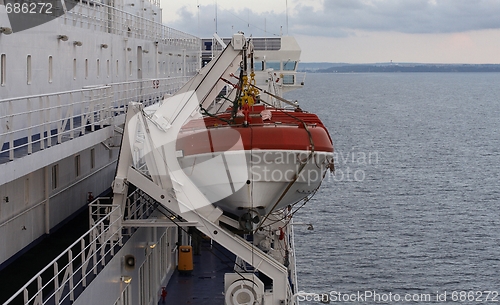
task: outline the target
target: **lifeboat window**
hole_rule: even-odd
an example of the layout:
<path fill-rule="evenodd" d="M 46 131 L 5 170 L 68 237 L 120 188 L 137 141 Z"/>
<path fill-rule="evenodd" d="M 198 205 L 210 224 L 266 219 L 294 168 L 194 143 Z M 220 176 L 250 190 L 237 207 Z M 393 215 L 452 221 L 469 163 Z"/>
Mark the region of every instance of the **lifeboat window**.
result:
<path fill-rule="evenodd" d="M 6 80 L 6 54 L 1 54 L 0 59 L 0 84 L 1 86 L 5 86 Z"/>
<path fill-rule="evenodd" d="M 51 83 L 52 83 L 53 79 L 53 60 L 52 56 L 49 56 L 48 61 L 49 66 L 48 71 L 48 82 Z"/>
<path fill-rule="evenodd" d="M 268 69 L 279 70 L 281 69 L 281 63 L 276 61 L 267 61 L 266 63 L 266 67 L 264 68 Z"/>
<path fill-rule="evenodd" d="M 27 84 L 30 85 L 32 81 L 32 57 L 31 55 L 27 55 Z"/>
<path fill-rule="evenodd" d="M 288 71 L 294 71 L 296 67 L 297 62 L 295 61 L 287 61 L 283 63 L 283 70 Z"/>

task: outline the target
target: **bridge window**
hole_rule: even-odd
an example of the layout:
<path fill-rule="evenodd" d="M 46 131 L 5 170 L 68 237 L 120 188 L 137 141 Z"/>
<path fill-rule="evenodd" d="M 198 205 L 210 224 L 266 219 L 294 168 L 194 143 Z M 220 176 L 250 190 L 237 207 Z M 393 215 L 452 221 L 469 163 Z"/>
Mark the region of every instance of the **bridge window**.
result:
<path fill-rule="evenodd" d="M 287 61 L 283 63 L 283 70 L 288 71 L 294 71 L 296 67 L 297 62 L 295 61 Z"/>
<path fill-rule="evenodd" d="M 265 68 L 268 69 L 279 70 L 281 69 L 281 63 L 277 61 L 268 61 L 267 63 L 266 61 L 266 65 Z"/>
<path fill-rule="evenodd" d="M 264 62 L 262 61 L 255 61 L 254 64 L 254 70 L 259 71 L 263 71 L 264 69 Z"/>
<path fill-rule="evenodd" d="M 288 85 L 293 85 L 295 81 L 294 75 L 284 75 L 283 78 L 283 84 Z"/>

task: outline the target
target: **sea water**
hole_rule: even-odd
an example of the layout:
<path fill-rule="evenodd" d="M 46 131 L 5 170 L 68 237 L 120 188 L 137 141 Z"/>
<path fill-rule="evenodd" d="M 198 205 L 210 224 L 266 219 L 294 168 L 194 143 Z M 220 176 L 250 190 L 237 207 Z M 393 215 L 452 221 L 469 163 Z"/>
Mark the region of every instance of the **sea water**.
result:
<path fill-rule="evenodd" d="M 304 88 L 285 94 L 288 99 L 297 99 L 303 109 L 318 114 L 330 132 L 335 148 L 335 175 L 327 175 L 316 197 L 296 214 L 296 221 L 314 224 L 314 232 L 299 226 L 294 227 L 300 291 L 319 295 L 326 294 L 331 303 L 346 304 L 500 304 L 500 73 L 416 73 L 308 74 Z M 318 298 L 301 297 L 301 304 L 318 304 Z"/>

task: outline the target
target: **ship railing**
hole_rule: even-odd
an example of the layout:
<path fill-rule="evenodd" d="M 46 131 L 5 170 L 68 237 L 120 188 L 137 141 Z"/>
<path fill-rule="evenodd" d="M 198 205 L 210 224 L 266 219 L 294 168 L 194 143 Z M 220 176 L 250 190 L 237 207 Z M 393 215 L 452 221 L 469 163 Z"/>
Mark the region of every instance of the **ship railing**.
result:
<path fill-rule="evenodd" d="M 27 304 L 59 304 L 73 302 L 86 286 L 111 259 L 122 242 L 121 208 L 117 206 L 99 204 L 100 200 L 108 198 L 97 198 L 92 206 L 94 215 L 98 221 L 94 222 L 90 230 L 70 246 L 37 274 L 3 304 L 7 305 L 13 302 Z"/>
<path fill-rule="evenodd" d="M 149 2 L 158 7 L 160 7 L 160 0 L 148 0 Z"/>
<path fill-rule="evenodd" d="M 0 163 L 24 156 L 84 135 L 115 123 L 115 117 L 126 112 L 126 107 L 130 101 L 142 102 L 147 106 L 158 102 L 166 95 L 175 93 L 190 77 L 173 77 L 116 83 L 104 86 L 89 87 L 84 89 L 0 100 Z"/>
<path fill-rule="evenodd" d="M 111 6 L 94 1 L 84 0 L 79 0 L 78 5 L 64 14 L 63 19 L 64 24 L 92 30 L 115 34 L 132 38 L 144 39 L 170 46 L 176 46 L 182 49 L 193 50 L 198 51 L 201 46 L 201 39 L 194 36 L 172 28 L 168 27 L 161 23 Z M 143 13 L 152 15 L 151 8 Z"/>
<path fill-rule="evenodd" d="M 276 74 L 277 78 L 276 82 L 283 85 L 285 87 L 298 87 L 303 85 L 305 81 L 306 74 L 305 72 L 301 72 L 289 71 L 279 70 L 281 71 L 274 71 Z"/>
<path fill-rule="evenodd" d="M 32 153 L 50 147 L 55 144 L 59 144 L 68 139 L 72 139 L 84 134 L 88 131 L 92 131 L 110 124 L 112 95 L 111 86 L 100 86 L 91 88 L 32 96 L 20 97 L 0 100 L 0 107 L 4 110 L 0 115 L 0 156 L 7 154 L 10 161 L 14 160 L 16 150 L 23 155 Z"/>
<path fill-rule="evenodd" d="M 89 204 L 89 221 L 90 229 L 31 279 L 2 305 L 8 305 L 12 303 L 19 303 L 36 305 L 51 304 L 65 304 L 72 303 L 114 256 L 123 245 L 125 239 L 131 236 L 136 228 L 122 226 L 122 220 L 136 220 L 148 218 L 156 208 L 156 201 L 138 188 L 128 196 L 127 203 L 123 214 L 120 206 L 110 204 L 112 197 L 99 197 Z"/>
<path fill-rule="evenodd" d="M 125 112 L 125 106 L 127 106 L 130 101 L 142 102 L 145 107 L 153 104 L 161 100 L 166 95 L 172 95 L 184 85 L 191 77 L 183 76 L 178 77 L 162 78 L 136 81 L 132 81 L 119 83 L 115 83 L 109 84 L 112 88 L 113 97 L 115 105 L 115 109 L 120 109 Z"/>

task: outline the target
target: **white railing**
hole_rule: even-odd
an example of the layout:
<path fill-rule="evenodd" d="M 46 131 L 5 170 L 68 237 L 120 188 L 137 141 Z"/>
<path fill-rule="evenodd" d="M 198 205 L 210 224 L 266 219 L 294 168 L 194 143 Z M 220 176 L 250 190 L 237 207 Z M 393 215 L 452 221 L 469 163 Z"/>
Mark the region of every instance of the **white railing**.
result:
<path fill-rule="evenodd" d="M 124 113 L 130 101 L 142 102 L 147 106 L 155 103 L 161 100 L 165 94 L 174 94 L 190 77 L 175 77 L 169 78 L 126 82 L 57 93 L 6 99 L 0 101 L 0 163 L 18 158 L 83 135 L 109 125 L 113 125 L 115 116 Z"/>
<path fill-rule="evenodd" d="M 29 305 L 62 304 L 74 301 L 84 289 L 110 261 L 126 240 L 133 233 L 134 228 L 122 226 L 122 220 L 143 219 L 148 218 L 155 209 L 155 200 L 140 190 L 136 190 L 128 196 L 127 205 L 124 212 L 119 206 L 109 204 L 113 199 L 109 197 L 99 197 L 89 204 L 89 219 L 90 229 L 30 280 L 2 305 L 8 305 L 12 303 Z"/>
<path fill-rule="evenodd" d="M 201 39 L 189 34 L 173 29 L 155 21 L 97 2 L 92 1 L 80 0 L 77 6 L 66 12 L 62 18 L 64 18 L 64 24 L 92 30 L 115 34 L 127 37 L 143 39 L 153 41 L 170 46 L 177 46 L 181 49 L 194 50 L 199 51 L 201 47 Z"/>
<path fill-rule="evenodd" d="M 120 206 L 100 205 L 99 201 L 103 198 L 97 198 L 94 205 L 98 211 L 105 211 L 105 215 L 95 215 L 99 220 L 94 223 L 89 231 L 69 247 L 38 273 L 11 297 L 4 305 L 14 302 L 26 304 L 60 304 L 74 301 L 80 291 L 97 275 L 99 270 L 107 264 L 115 254 L 117 247 L 121 245 L 121 211 Z"/>

